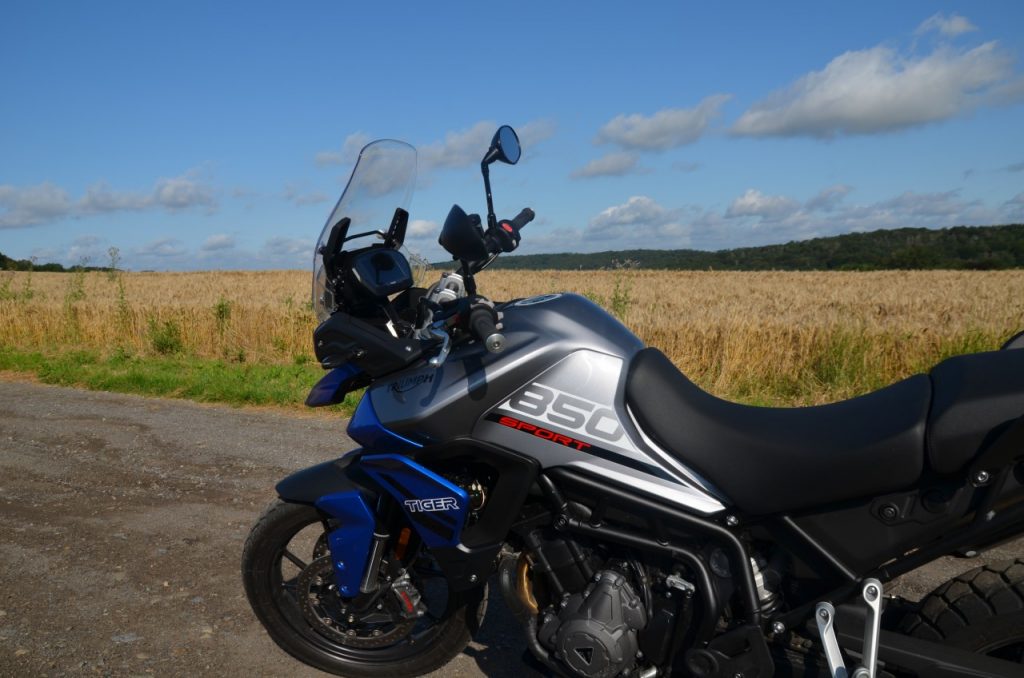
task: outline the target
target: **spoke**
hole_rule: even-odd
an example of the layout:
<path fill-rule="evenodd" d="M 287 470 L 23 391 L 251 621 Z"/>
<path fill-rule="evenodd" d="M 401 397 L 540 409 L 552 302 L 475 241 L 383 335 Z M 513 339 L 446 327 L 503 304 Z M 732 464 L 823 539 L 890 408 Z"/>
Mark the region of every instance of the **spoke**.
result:
<path fill-rule="evenodd" d="M 283 552 L 284 557 L 301 570 L 305 570 L 307 566 L 303 561 L 289 551 L 286 548 Z"/>

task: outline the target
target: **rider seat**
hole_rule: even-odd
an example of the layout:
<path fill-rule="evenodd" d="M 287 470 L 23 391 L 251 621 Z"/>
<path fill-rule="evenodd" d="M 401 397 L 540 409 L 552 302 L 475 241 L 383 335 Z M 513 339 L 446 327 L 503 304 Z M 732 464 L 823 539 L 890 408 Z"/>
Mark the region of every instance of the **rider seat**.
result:
<path fill-rule="evenodd" d="M 931 375 L 934 391 L 934 398 L 929 418 L 927 448 L 928 459 L 932 469 L 939 474 L 953 474 L 958 472 L 998 438 L 1016 419 L 1024 414 L 1024 350 L 1012 349 L 956 356 L 948 359 L 933 368 Z"/>
<path fill-rule="evenodd" d="M 919 374 L 867 395 L 832 404 L 795 408 L 774 408 L 750 406 L 725 401 L 702 390 L 681 373 L 664 354 L 652 347 L 639 351 L 630 364 L 625 393 L 627 405 L 646 434 L 669 453 L 712 483 L 742 510 L 753 515 L 795 511 L 814 506 L 903 489 L 916 483 L 924 470 L 925 430 L 931 398 L 931 379 Z"/>

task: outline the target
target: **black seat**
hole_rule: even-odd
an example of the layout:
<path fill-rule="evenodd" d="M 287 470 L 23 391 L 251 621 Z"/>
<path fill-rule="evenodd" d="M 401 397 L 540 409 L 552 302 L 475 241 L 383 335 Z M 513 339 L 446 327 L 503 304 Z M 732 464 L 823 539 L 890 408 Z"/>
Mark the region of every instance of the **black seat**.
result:
<path fill-rule="evenodd" d="M 1018 417 L 1024 415 L 1024 350 L 1014 349 L 957 356 L 946 360 L 933 368 L 931 375 L 934 391 L 934 399 L 928 425 L 928 459 L 932 469 L 941 474 L 952 474 L 960 471 Z"/>
<path fill-rule="evenodd" d="M 720 399 L 694 385 L 656 348 L 640 350 L 631 363 L 626 386 L 626 401 L 639 425 L 654 441 L 722 490 L 740 509 L 753 514 L 788 512 L 817 505 L 898 490 L 913 485 L 923 473 L 925 428 L 931 397 L 931 381 L 926 375 L 917 375 L 870 394 L 828 405 L 799 408 L 767 408 L 741 405 Z"/>

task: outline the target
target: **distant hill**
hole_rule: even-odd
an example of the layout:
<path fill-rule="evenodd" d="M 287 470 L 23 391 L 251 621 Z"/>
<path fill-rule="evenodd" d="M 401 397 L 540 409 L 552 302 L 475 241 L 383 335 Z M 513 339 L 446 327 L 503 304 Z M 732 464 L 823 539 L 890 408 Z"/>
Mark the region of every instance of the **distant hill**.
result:
<path fill-rule="evenodd" d="M 1024 267 L 1024 224 L 995 226 L 963 226 L 941 229 L 908 228 L 856 233 L 765 246 L 714 251 L 690 250 L 624 250 L 583 254 L 571 253 L 501 256 L 493 263 L 492 269 L 533 269 L 596 270 L 625 265 L 648 269 L 688 270 L 846 270 L 917 269 L 963 269 L 986 270 Z"/>

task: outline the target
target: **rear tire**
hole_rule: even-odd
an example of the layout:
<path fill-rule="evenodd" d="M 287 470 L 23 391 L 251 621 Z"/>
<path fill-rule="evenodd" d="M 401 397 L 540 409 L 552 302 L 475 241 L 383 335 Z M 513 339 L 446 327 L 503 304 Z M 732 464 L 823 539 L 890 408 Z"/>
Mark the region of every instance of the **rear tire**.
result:
<path fill-rule="evenodd" d="M 294 596 L 288 594 L 282 566 L 286 558 L 297 558 L 310 563 L 313 554 L 300 551 L 292 545 L 296 536 L 305 529 L 316 533 L 323 517 L 314 507 L 277 500 L 267 509 L 251 531 L 243 551 L 242 572 L 244 587 L 252 609 L 271 637 L 282 649 L 306 664 L 336 675 L 364 678 L 409 677 L 425 674 L 442 667 L 463 650 L 471 638 L 471 629 L 478 628 L 486 607 L 486 596 L 483 589 L 462 594 L 447 593 L 447 604 L 437 621 L 420 634 L 422 642 L 406 639 L 381 648 L 357 648 L 340 644 L 317 631 L 304 617 Z"/>
<path fill-rule="evenodd" d="M 921 639 L 946 643 L 956 647 L 1014 662 L 1024 664 L 1024 559 L 1019 558 L 973 569 L 946 582 L 922 600 L 918 612 L 911 614 L 902 625 L 903 632 Z"/>

